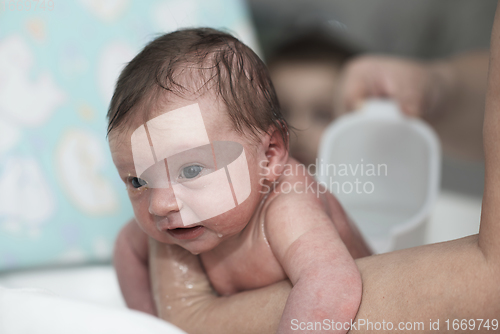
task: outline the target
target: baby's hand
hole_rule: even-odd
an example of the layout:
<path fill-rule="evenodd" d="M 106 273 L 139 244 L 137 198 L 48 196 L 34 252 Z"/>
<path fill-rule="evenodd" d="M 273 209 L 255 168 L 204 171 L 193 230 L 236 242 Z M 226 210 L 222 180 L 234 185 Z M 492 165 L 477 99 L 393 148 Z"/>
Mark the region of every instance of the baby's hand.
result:
<path fill-rule="evenodd" d="M 435 63 L 424 62 L 400 57 L 384 56 L 362 56 L 351 61 L 344 67 L 339 93 L 337 110 L 341 113 L 348 112 L 358 108 L 365 99 L 372 97 L 390 98 L 398 102 L 403 112 L 409 116 L 428 117 L 435 115 L 441 108 L 448 95 L 452 90 L 452 72 L 445 62 Z"/>
<path fill-rule="evenodd" d="M 114 265 L 122 294 L 126 303 L 129 308 L 155 315 L 156 313 L 150 289 L 148 266 L 148 236 L 140 229 L 135 220 L 132 220 L 123 227 L 118 236 L 115 244 L 114 255 Z"/>

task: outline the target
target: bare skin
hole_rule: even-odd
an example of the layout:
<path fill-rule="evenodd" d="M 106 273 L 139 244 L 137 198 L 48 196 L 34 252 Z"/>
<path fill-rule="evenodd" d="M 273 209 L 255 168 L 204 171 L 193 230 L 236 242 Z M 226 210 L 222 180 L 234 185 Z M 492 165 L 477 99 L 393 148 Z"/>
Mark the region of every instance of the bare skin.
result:
<path fill-rule="evenodd" d="M 363 278 L 363 297 L 356 319 L 367 319 L 372 321 L 415 322 L 423 321 L 425 325 L 418 333 L 436 333 L 428 324 L 430 319 L 434 321 L 440 320 L 440 332 L 446 332 L 445 321 L 449 319 L 497 319 L 500 312 L 500 289 L 498 282 L 500 271 L 500 223 L 500 118 L 500 15 L 498 7 L 493 31 L 483 136 L 486 173 L 480 231 L 478 235 L 448 242 L 424 246 L 355 260 Z M 291 286 L 286 280 L 264 288 L 236 294 L 229 297 L 217 297 L 213 294 L 196 258 L 173 247 L 152 242 L 150 255 L 153 286 L 157 302 L 159 315 L 166 320 L 180 325 L 191 333 L 275 333 Z M 194 289 L 176 289 L 165 282 L 171 279 L 180 283 L 183 278 L 179 273 L 179 264 L 187 265 L 190 281 L 195 282 Z M 395 332 L 385 330 L 369 331 L 366 327 L 351 331 L 384 333 Z M 491 329 L 483 328 L 472 332 L 490 333 Z M 470 333 L 471 329 L 458 329 L 453 332 Z M 184 294 L 186 299 L 175 298 Z M 167 300 L 171 307 L 167 309 Z M 186 300 L 192 301 L 188 306 Z M 168 299 L 166 295 L 175 297 Z"/>
<path fill-rule="evenodd" d="M 342 240 L 342 235 L 357 257 L 369 255 L 369 251 L 358 234 L 352 239 L 353 230 L 344 212 L 335 198 L 324 189 L 317 193 L 317 185 L 302 166 L 288 156 L 287 148 L 279 132 L 272 129 L 267 133 L 263 133 L 257 144 L 231 128 L 229 121 L 220 110 L 224 107 L 208 93 L 195 99 L 200 106 L 207 131 L 212 140 L 240 142 L 246 151 L 251 183 L 251 194 L 242 204 L 218 216 L 200 222 L 202 234 L 188 239 L 175 237 L 177 230 L 185 227 L 179 222 L 181 206 L 177 204 L 171 187 L 163 189 L 152 188 L 132 182 L 134 175 L 131 148 L 126 140 L 139 123 L 110 136 L 110 146 L 114 161 L 122 178 L 129 186 L 129 194 L 138 224 L 147 235 L 162 243 L 178 245 L 199 256 L 204 269 L 215 291 L 220 295 L 229 295 L 273 284 L 289 278 L 294 287 L 286 304 L 278 332 L 286 333 L 291 331 L 289 324 L 291 320 L 300 317 L 321 321 L 328 313 L 348 323 L 356 314 L 361 299 L 361 278 L 350 252 Z M 132 224 L 127 225 L 117 241 L 115 260 L 119 282 L 128 305 L 149 313 L 154 313 L 154 306 L 147 291 L 147 264 L 144 260 L 147 249 L 144 235 Z M 179 97 L 170 97 L 167 111 L 160 107 L 159 114 L 194 103 Z M 313 302 L 308 298 L 311 294 L 319 297 Z M 170 179 L 175 179 L 176 171 L 170 171 Z M 192 289 L 194 285 L 186 281 L 187 288 Z M 330 287 L 326 292 L 323 287 L 328 283 Z M 323 266 L 327 261 L 331 266 Z M 174 145 L 186 145 L 182 142 Z M 347 328 L 338 332 L 347 332 Z"/>

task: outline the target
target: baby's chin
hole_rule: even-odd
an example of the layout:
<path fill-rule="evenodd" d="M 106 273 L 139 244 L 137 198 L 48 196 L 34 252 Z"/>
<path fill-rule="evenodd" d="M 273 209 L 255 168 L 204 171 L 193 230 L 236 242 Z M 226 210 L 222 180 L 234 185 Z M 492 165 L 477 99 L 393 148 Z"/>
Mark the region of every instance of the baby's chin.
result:
<path fill-rule="evenodd" d="M 214 236 L 212 231 L 207 230 L 205 226 L 200 227 L 205 230 L 202 232 L 200 236 L 192 239 L 180 239 L 170 236 L 166 242 L 163 239 L 158 241 L 163 242 L 170 244 L 175 244 L 185 249 L 194 255 L 196 255 L 207 252 L 211 251 L 220 245 L 223 241 L 223 237 Z"/>
<path fill-rule="evenodd" d="M 190 252 L 194 255 L 198 255 L 202 253 L 210 252 L 223 244 L 229 240 L 240 236 L 241 231 L 228 231 L 224 234 L 220 234 L 212 230 L 206 230 L 203 235 L 199 238 L 192 240 L 187 241 L 185 240 L 175 240 L 174 243 Z"/>
<path fill-rule="evenodd" d="M 160 237 L 156 235 L 153 236 L 148 234 L 149 237 L 160 243 L 165 244 L 172 245 L 176 245 L 188 251 L 192 254 L 194 255 L 198 255 L 202 253 L 211 251 L 212 250 L 217 247 L 218 243 L 215 245 L 207 247 L 207 245 L 202 245 L 199 243 L 186 243 L 180 242 L 176 240 L 173 240 L 167 237 Z"/>
<path fill-rule="evenodd" d="M 197 255 L 211 251 L 217 247 L 219 243 L 218 243 L 214 245 L 197 245 L 196 243 L 188 244 L 184 244 L 174 243 L 188 251 L 193 255 Z"/>

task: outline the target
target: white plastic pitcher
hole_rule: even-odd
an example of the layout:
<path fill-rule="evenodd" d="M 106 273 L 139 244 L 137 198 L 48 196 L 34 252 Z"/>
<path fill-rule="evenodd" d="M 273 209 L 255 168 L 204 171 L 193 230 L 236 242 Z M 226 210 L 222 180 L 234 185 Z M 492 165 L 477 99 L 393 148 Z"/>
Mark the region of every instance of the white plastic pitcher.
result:
<path fill-rule="evenodd" d="M 395 102 L 388 100 L 368 100 L 360 110 L 340 117 L 328 127 L 323 136 L 320 148 L 316 176 L 319 182 L 323 183 L 337 197 L 376 253 L 381 253 L 420 245 L 424 243 L 427 219 L 439 191 L 441 154 L 439 141 L 433 130 L 421 120 L 403 115 Z"/>

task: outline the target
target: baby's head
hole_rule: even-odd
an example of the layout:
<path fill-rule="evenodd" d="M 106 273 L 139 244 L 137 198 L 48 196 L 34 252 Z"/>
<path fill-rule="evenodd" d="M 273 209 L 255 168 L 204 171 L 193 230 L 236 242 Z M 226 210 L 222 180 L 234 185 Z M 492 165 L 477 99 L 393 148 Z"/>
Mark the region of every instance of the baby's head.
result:
<path fill-rule="evenodd" d="M 123 70 L 118 80 L 108 113 L 109 124 L 108 129 L 110 147 L 114 162 L 122 179 L 126 184 L 137 222 L 148 235 L 162 242 L 178 244 L 196 254 L 212 249 L 222 241 L 241 232 L 257 209 L 267 184 L 278 178 L 287 159 L 288 132 L 266 67 L 254 52 L 231 35 L 207 28 L 180 30 L 160 37 L 148 44 Z M 259 179 L 265 174 L 265 180 Z"/>

